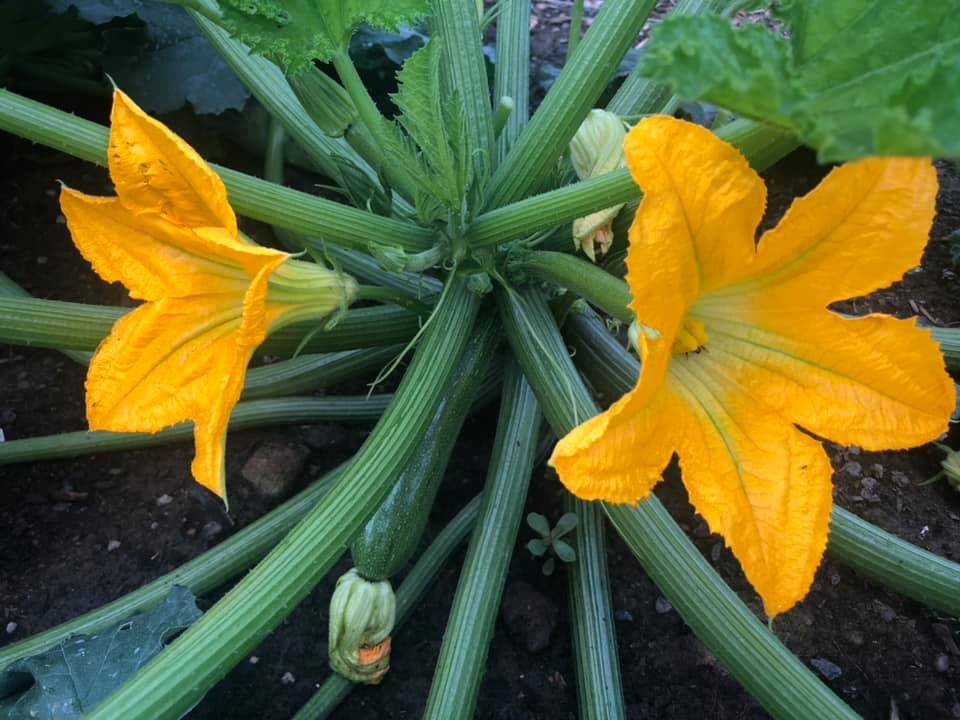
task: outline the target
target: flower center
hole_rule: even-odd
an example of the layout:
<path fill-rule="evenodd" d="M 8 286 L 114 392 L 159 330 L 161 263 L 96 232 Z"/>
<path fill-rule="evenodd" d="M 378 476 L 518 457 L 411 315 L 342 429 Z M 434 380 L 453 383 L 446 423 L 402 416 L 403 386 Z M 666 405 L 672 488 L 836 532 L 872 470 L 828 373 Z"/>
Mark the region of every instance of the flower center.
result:
<path fill-rule="evenodd" d="M 674 341 L 672 350 L 674 354 L 683 354 L 697 351 L 704 347 L 708 341 L 709 337 L 704 324 L 700 321 L 688 315 Z"/>

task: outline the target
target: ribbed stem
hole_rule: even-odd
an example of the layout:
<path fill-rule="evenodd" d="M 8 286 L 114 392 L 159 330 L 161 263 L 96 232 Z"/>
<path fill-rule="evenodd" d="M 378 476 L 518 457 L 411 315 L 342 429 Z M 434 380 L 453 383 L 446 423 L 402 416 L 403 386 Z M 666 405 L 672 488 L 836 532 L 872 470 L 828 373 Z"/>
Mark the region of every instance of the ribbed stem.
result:
<path fill-rule="evenodd" d="M 496 208 L 524 197 L 535 191 L 563 152 L 631 45 L 654 4 L 653 0 L 606 0 L 588 32 L 505 159 L 499 166 L 489 184 L 485 203 L 488 208 Z"/>
<path fill-rule="evenodd" d="M 249 369 L 246 375 L 242 399 L 249 400 L 305 393 L 327 388 L 344 381 L 362 378 L 381 368 L 393 359 L 401 350 L 401 346 L 387 346 L 387 347 L 345 351 L 337 353 L 302 355 L 296 358 Z"/>
<path fill-rule="evenodd" d="M 493 164 L 494 142 L 493 117 L 479 19 L 475 3 L 463 0 L 433 0 L 435 32 L 443 43 L 443 51 L 449 85 L 447 91 L 456 90 L 463 107 L 462 123 L 464 122 L 467 159 L 475 182 L 486 182 Z"/>
<path fill-rule="evenodd" d="M 120 622 L 134 613 L 148 610 L 160 604 L 173 584 L 185 586 L 198 596 L 215 589 L 255 564 L 327 493 L 346 468 L 345 463 L 327 474 L 308 488 L 210 550 L 142 587 L 92 611 L 16 643 L 0 648 L 0 670 L 15 661 L 44 651 L 70 636 L 81 633 L 93 634 Z"/>
<path fill-rule="evenodd" d="M 934 339 L 937 340 L 946 359 L 947 366 L 952 369 L 960 369 L 960 328 L 931 328 L 931 332 Z"/>
<path fill-rule="evenodd" d="M 514 545 L 520 524 L 536 450 L 540 420 L 536 399 L 516 365 L 511 362 L 506 372 L 495 441 L 484 489 L 480 517 L 472 536 L 448 620 L 425 711 L 423 717 L 435 720 L 450 720 L 473 717 L 480 686 L 486 667 L 486 660 Z"/>
<path fill-rule="evenodd" d="M 94 350 L 108 333 L 115 322 L 130 310 L 126 308 L 27 298 L 0 298 L 0 342 L 29 346 L 77 350 Z M 318 330 L 314 323 L 291 325 L 271 334 L 257 352 L 267 354 L 289 356 L 299 350 L 303 352 L 327 352 L 395 344 L 409 340 L 420 327 L 420 316 L 394 306 L 351 309 L 333 328 Z M 306 344 L 300 345 L 307 335 L 311 335 Z"/>
<path fill-rule="evenodd" d="M 434 583 L 436 575 L 468 534 L 476 521 L 480 507 L 480 497 L 476 496 L 466 505 L 432 542 L 407 574 L 396 592 L 396 623 L 398 627 L 408 618 L 425 593 Z M 302 708 L 298 711 L 292 720 L 324 720 L 349 693 L 355 685 L 340 674 L 333 673 Z"/>
<path fill-rule="evenodd" d="M 475 247 L 495 244 L 526 237 L 534 233 L 566 223 L 600 209 L 638 199 L 641 193 L 626 168 L 524 199 L 501 208 L 484 213 L 475 220 L 466 236 L 469 243 Z M 762 170 L 795 149 L 799 143 L 793 135 L 781 129 L 746 120 L 738 120 L 721 128 L 717 133 L 719 137 L 739 148 L 747 157 L 755 169 Z M 625 210 L 620 216 L 628 223 L 634 214 Z"/>
<path fill-rule="evenodd" d="M 336 396 L 316 398 L 290 398 L 255 400 L 237 403 L 230 416 L 229 429 L 235 431 L 267 426 L 313 423 L 332 423 L 355 424 L 373 423 L 380 418 L 392 399 L 392 394 L 368 396 Z M 95 431 L 79 431 L 0 442 L 0 465 L 31 461 L 59 459 L 152 447 L 188 440 L 193 437 L 193 423 L 184 422 L 154 433 Z"/>
<path fill-rule="evenodd" d="M 626 283 L 590 262 L 569 254 L 558 252 L 517 250 L 510 255 L 507 269 L 524 271 L 580 295 L 611 316 L 627 323 L 634 319 L 627 305 L 631 299 L 629 289 Z"/>
<path fill-rule="evenodd" d="M 642 76 L 642 62 L 634 67 L 607 106 L 607 110 L 622 116 L 634 116 L 655 113 L 672 114 L 679 103 L 679 99 L 675 97 L 669 87 Z M 720 11 L 729 4 L 731 0 L 680 0 L 670 12 L 670 17 L 703 13 L 714 13 Z"/>
<path fill-rule="evenodd" d="M 494 80 L 494 97 L 511 97 L 513 107 L 497 140 L 498 162 L 502 162 L 528 120 L 529 115 L 530 29 L 530 0 L 501 0 L 497 22 L 495 75 Z"/>
<path fill-rule="evenodd" d="M 567 60 L 571 57 L 580 43 L 582 32 L 582 25 L 584 9 L 584 0 L 573 0 L 568 35 Z"/>
<path fill-rule="evenodd" d="M 4 273 L 0 271 L 0 297 L 27 298 L 31 298 L 30 294 L 16 283 Z M 88 351 L 76 350 L 62 350 L 61 352 L 67 357 L 73 361 L 81 365 L 88 365 L 92 357 L 92 353 Z"/>
<path fill-rule="evenodd" d="M 605 520 L 602 504 L 583 501 L 565 492 L 564 511 L 575 513 L 579 523 L 571 541 L 575 547 L 577 555 L 575 562 L 567 566 L 570 609 L 573 622 L 573 644 L 578 686 L 579 716 L 580 720 L 622 720 L 625 716 L 623 694 L 611 600 L 605 536 Z"/>
<path fill-rule="evenodd" d="M 960 615 L 960 564 L 942 558 L 895 537 L 839 507 L 834 505 L 827 551 L 829 555 L 860 573 L 906 596 L 949 614 Z M 608 395 L 611 401 L 633 388 L 639 373 L 640 363 L 607 331 L 603 321 L 589 313 L 571 315 L 567 321 L 568 337 L 573 343 L 576 361 L 593 385 Z"/>
<path fill-rule="evenodd" d="M 658 499 L 652 495 L 635 507 L 603 504 L 606 513 L 652 579 L 696 634 L 752 695 L 776 718 L 849 718 L 858 717 L 807 669 L 742 603 L 704 559 L 663 508 Z M 599 410 L 577 373 L 547 305 L 532 288 L 498 295 L 507 337 L 555 433 L 560 437 Z"/>
<path fill-rule="evenodd" d="M 169 647 L 89 714 L 90 720 L 160 720 L 178 718 L 276 626 L 330 568 L 358 528 L 386 496 L 397 468 L 409 460 L 433 415 L 443 387 L 470 334 L 479 303 L 478 298 L 467 290 L 465 281 L 456 277 L 426 332 L 391 404 L 335 487 L 260 564 Z"/>
<path fill-rule="evenodd" d="M 393 289 L 403 293 L 410 297 L 429 304 L 433 303 L 439 295 L 443 286 L 442 282 L 430 275 L 403 271 L 396 272 L 383 269 L 378 262 L 367 254 L 333 245 L 326 247 L 327 255 L 347 273 L 365 281 Z"/>
<path fill-rule="evenodd" d="M 227 186 L 230 203 L 239 214 L 308 235 L 316 236 L 345 246 L 364 249 L 372 239 L 389 238 L 390 244 L 414 251 L 428 249 L 433 243 L 433 232 L 413 224 L 376 215 L 312 195 L 276 185 L 230 169 L 211 164 Z M 107 128 L 0 88 L 0 129 L 101 165 L 106 165 Z"/>

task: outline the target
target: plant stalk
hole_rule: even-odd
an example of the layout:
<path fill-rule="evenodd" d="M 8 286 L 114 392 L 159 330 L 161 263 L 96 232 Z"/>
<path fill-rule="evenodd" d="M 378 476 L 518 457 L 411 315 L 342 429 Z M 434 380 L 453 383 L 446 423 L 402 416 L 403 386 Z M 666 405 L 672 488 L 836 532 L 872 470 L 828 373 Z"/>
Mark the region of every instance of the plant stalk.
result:
<path fill-rule="evenodd" d="M 501 0 L 501 10 L 497 20 L 496 53 L 497 60 L 494 70 L 494 96 L 498 98 L 507 97 L 511 98 L 513 106 L 497 139 L 497 163 L 502 162 L 529 119 L 529 104 L 530 44 L 529 40 L 530 16 L 530 0 Z"/>

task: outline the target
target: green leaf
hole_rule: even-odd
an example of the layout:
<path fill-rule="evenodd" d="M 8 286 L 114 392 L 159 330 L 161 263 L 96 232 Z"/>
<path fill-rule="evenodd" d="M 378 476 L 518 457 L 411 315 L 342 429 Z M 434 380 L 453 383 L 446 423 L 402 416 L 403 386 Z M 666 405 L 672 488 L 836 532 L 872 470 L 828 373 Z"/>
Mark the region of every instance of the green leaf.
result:
<path fill-rule="evenodd" d="M 201 615 L 191 591 L 183 586 L 173 586 L 162 605 L 148 612 L 134 616 L 97 636 L 79 635 L 68 638 L 50 650 L 21 660 L 4 669 L 0 676 L 0 720 L 71 720 L 87 713 L 161 651 L 172 636 L 189 626 Z"/>
<path fill-rule="evenodd" d="M 844 161 L 868 155 L 960 156 L 960 14 L 948 2 L 903 3 L 878 0 L 785 0 L 777 13 L 787 26 L 787 39 L 757 24 L 734 29 L 725 18 L 707 15 L 670 18 L 655 29 L 643 63 L 644 74 L 670 84 L 686 100 L 707 100 L 736 112 L 793 130 L 807 143 L 818 149 L 821 161 Z"/>
<path fill-rule="evenodd" d="M 553 557 L 549 557 L 542 567 L 542 571 L 543 575 L 548 576 L 552 575 L 554 571 L 555 567 L 555 560 Z"/>
<path fill-rule="evenodd" d="M 546 517 L 538 513 L 532 512 L 527 515 L 526 521 L 529 527 L 541 535 L 546 538 L 550 538 L 550 527 Z"/>
<path fill-rule="evenodd" d="M 553 548 L 556 555 L 560 560 L 566 563 L 570 563 L 576 561 L 576 554 L 572 546 L 566 542 L 558 539 L 554 541 Z"/>
<path fill-rule="evenodd" d="M 577 527 L 578 523 L 578 518 L 575 513 L 569 512 L 560 517 L 553 529 L 552 534 L 552 538 L 559 538 L 567 534 Z"/>
<path fill-rule="evenodd" d="M 549 542 L 541 538 L 537 538 L 529 541 L 526 545 L 527 550 L 535 557 L 541 557 L 546 553 L 550 546 Z"/>
<path fill-rule="evenodd" d="M 426 14 L 430 6 L 429 0 L 221 0 L 222 22 L 226 28 L 256 51 L 278 61 L 287 71 L 296 72 L 306 68 L 314 59 L 328 61 L 336 53 L 347 49 L 351 36 L 360 23 L 365 22 L 374 27 L 393 30 Z"/>

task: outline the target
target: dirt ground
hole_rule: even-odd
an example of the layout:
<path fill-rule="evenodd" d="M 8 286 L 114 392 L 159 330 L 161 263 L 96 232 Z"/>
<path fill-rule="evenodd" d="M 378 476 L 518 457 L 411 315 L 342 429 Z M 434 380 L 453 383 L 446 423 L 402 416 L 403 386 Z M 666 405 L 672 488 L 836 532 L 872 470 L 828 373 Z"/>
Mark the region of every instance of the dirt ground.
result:
<path fill-rule="evenodd" d="M 185 445 L 62 461 L 0 467 L 0 646 L 71 618 L 138 587 L 213 546 L 280 502 L 261 495 L 240 473 L 248 458 L 269 448 L 289 447 L 306 458 L 290 491 L 302 488 L 358 449 L 367 429 L 317 425 L 231 434 L 227 450 L 231 513 L 189 478 L 190 445 Z M 842 698 L 867 718 L 960 718 L 960 624 L 876 586 L 827 558 L 806 601 L 776 622 L 775 633 Z M 628 717 L 634 720 L 653 718 L 763 718 L 768 716 L 716 662 L 660 594 L 619 539 L 610 534 L 609 551 L 615 616 Z M 46 149 L 0 134 L 0 268 L 37 297 L 111 304 L 125 304 L 123 289 L 100 282 L 73 249 L 57 206 L 56 179 L 91 193 L 111 194 L 105 171 Z M 501 720 L 573 719 L 578 715 L 563 570 L 547 578 L 524 547 L 533 532 L 523 526 L 511 562 L 506 598 L 541 603 L 543 617 L 556 616 L 556 623 L 534 639 L 525 624 L 497 623 L 476 717 Z M 919 485 L 937 471 L 941 451 L 928 446 L 908 452 L 870 453 L 832 447 L 837 503 L 873 523 L 944 557 L 960 562 L 960 495 L 943 483 Z M 343 561 L 287 619 L 188 715 L 196 720 L 289 718 L 329 673 L 326 663 L 326 607 L 335 578 L 348 566 Z M 438 577 L 429 596 L 394 637 L 393 668 L 379 687 L 357 688 L 332 717 L 396 720 L 421 716 L 462 556 L 460 551 Z M 83 369 L 55 351 L 0 347 L 0 426 L 8 440 L 83 428 Z M 960 177 L 944 166 L 937 222 L 922 266 L 895 287 L 853 303 L 852 310 L 923 315 L 941 325 L 960 324 L 959 284 L 944 239 L 960 227 Z M 492 409 L 469 421 L 431 516 L 427 534 L 431 537 L 481 488 L 497 416 Z M 657 492 L 708 559 L 758 613 L 760 608 L 731 555 L 691 510 L 679 479 L 670 476 Z M 811 188 L 822 173 L 808 151 L 798 151 L 769 172 L 771 214 L 779 214 L 792 197 Z M 560 515 L 560 485 L 541 464 L 536 470 L 525 512 L 538 511 L 554 520 Z M 546 3 L 539 22 L 564 37 L 567 29 L 551 22 Z M 330 391 L 351 394 L 366 389 L 360 381 Z M 960 432 L 947 441 L 960 447 Z"/>

